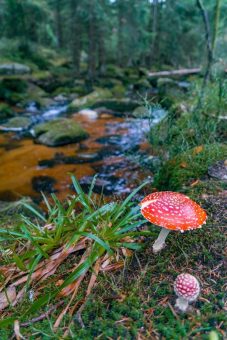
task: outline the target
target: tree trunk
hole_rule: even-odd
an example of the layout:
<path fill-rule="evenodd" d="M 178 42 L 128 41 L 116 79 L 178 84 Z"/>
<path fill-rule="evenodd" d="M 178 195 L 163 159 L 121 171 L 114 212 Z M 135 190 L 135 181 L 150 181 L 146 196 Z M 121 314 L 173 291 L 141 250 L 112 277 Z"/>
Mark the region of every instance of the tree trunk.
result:
<path fill-rule="evenodd" d="M 88 75 L 89 79 L 91 82 L 93 81 L 95 77 L 96 67 L 96 41 L 96 21 L 94 5 L 93 0 L 89 2 L 89 15 L 88 34 L 89 41 L 88 56 Z"/>
<path fill-rule="evenodd" d="M 104 34 L 102 26 L 98 31 L 99 32 L 98 39 L 98 67 L 100 75 L 102 75 L 105 71 L 105 47 Z"/>
<path fill-rule="evenodd" d="M 151 3 L 152 15 L 152 34 L 151 41 L 150 58 L 150 66 L 154 63 L 155 59 L 155 50 L 156 42 L 157 32 L 158 14 L 158 0 L 153 0 L 152 5 Z"/>
<path fill-rule="evenodd" d="M 75 76 L 78 76 L 80 73 L 80 66 L 81 46 L 81 39 L 80 22 L 79 18 L 77 14 L 78 4 L 79 6 L 79 1 L 77 0 L 70 0 L 71 18 L 71 51 L 73 66 L 73 71 Z"/>
<path fill-rule="evenodd" d="M 213 52 L 213 57 L 215 53 L 215 48 L 216 40 L 218 32 L 219 21 L 220 17 L 220 12 L 221 0 L 216 0 L 215 11 L 215 15 L 213 31 L 212 43 L 211 47 Z"/>
<path fill-rule="evenodd" d="M 123 9 L 122 2 L 119 0 L 118 3 L 118 8 L 117 6 L 118 12 L 118 34 L 117 50 L 117 54 L 118 64 L 120 67 L 123 66 L 123 28 L 124 24 Z"/>
<path fill-rule="evenodd" d="M 56 32 L 58 47 L 60 50 L 63 46 L 63 38 L 62 21 L 61 9 L 62 7 L 62 1 L 60 0 L 56 0 L 55 13 L 56 28 Z"/>

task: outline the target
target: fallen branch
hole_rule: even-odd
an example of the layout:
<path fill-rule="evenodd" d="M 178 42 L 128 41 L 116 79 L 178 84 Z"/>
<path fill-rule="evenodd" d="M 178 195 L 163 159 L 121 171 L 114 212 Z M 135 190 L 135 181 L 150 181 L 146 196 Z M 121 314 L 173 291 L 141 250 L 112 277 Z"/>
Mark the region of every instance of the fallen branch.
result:
<path fill-rule="evenodd" d="M 185 69 L 175 70 L 167 71 L 153 72 L 149 72 L 148 75 L 150 77 L 164 77 L 179 76 L 183 76 L 197 74 L 201 73 L 201 68 L 194 68 L 190 69 Z"/>
<path fill-rule="evenodd" d="M 40 321 L 48 317 L 53 311 L 59 307 L 64 304 L 64 301 L 59 301 L 58 303 L 54 305 L 46 312 L 37 317 L 34 318 L 26 322 L 20 324 L 21 327 L 27 327 L 31 325 L 33 323 L 39 322 Z"/>

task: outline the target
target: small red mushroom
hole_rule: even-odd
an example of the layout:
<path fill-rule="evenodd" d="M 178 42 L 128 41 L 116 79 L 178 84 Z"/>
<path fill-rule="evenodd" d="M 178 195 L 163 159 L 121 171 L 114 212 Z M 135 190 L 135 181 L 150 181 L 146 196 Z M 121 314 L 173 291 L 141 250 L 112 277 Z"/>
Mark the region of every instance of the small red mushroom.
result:
<path fill-rule="evenodd" d="M 197 203 L 193 201 L 188 197 L 183 194 L 175 192 L 167 191 L 162 192 L 156 192 L 149 195 L 144 198 L 140 204 L 141 208 L 141 212 L 144 217 L 150 222 L 157 225 L 162 227 L 159 235 L 153 246 L 154 253 L 160 251 L 165 245 L 165 240 L 170 230 L 180 231 L 183 232 L 187 230 L 191 230 L 201 228 L 202 224 L 206 223 L 207 214 Z"/>
<path fill-rule="evenodd" d="M 178 275 L 174 283 L 174 290 L 176 294 L 178 297 L 176 301 L 176 305 L 175 305 L 180 311 L 185 312 L 186 312 L 189 302 L 193 302 L 194 301 L 198 298 L 200 291 L 200 286 L 198 280 L 193 276 L 189 274 L 185 273 Z"/>

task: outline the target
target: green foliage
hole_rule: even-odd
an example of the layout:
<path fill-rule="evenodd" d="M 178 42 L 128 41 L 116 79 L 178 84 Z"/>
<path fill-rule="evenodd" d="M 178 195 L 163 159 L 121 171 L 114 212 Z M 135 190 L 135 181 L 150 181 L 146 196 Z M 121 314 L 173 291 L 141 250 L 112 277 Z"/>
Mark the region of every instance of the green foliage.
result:
<path fill-rule="evenodd" d="M 177 95 L 176 96 L 175 101 L 186 107 L 187 111 L 182 113 L 177 110 L 174 101 L 170 109 L 169 114 L 157 125 L 150 130 L 149 139 L 151 144 L 159 148 L 163 148 L 168 151 L 169 156 L 172 157 L 193 147 L 203 144 L 210 144 L 224 141 L 225 137 L 225 120 L 223 120 L 227 106 L 227 83 L 225 79 L 221 78 L 217 78 L 208 84 L 204 96 L 203 108 L 196 109 L 197 101 L 200 94 L 201 80 L 194 80 L 191 86 L 191 90 L 186 99 L 180 101 Z"/>
<path fill-rule="evenodd" d="M 218 144 L 214 144 L 202 145 L 186 151 L 178 155 L 172 159 L 166 162 L 159 172 L 155 177 L 154 186 L 161 190 L 182 190 L 183 187 L 188 185 L 194 180 L 196 180 L 207 174 L 208 167 L 212 164 L 219 160 L 225 159 L 227 156 L 227 145 Z"/>
<path fill-rule="evenodd" d="M 86 255 L 79 265 L 65 277 L 61 286 L 52 290 L 51 293 L 44 295 L 33 303 L 25 313 L 27 315 L 38 310 L 44 305 L 48 303 L 50 299 L 55 298 L 60 291 L 89 271 L 93 269 L 94 264 L 106 254 L 110 256 L 116 256 L 120 248 L 126 248 L 134 250 L 141 249 L 142 245 L 138 241 L 136 237 L 144 235 L 149 235 L 149 231 L 137 231 L 136 229 L 145 222 L 141 217 L 139 206 L 133 207 L 131 200 L 135 195 L 145 184 L 136 189 L 122 202 L 114 202 L 103 204 L 94 200 L 92 193 L 95 182 L 95 177 L 88 194 L 84 193 L 78 181 L 72 176 L 72 181 L 77 194 L 69 198 L 63 205 L 53 193 L 52 196 L 53 203 L 48 202 L 45 196 L 43 196 L 48 210 L 47 218 L 32 206 L 25 203 L 25 207 L 35 214 L 38 220 L 34 221 L 24 216 L 24 223 L 13 229 L 7 229 L 1 228 L 0 233 L 1 241 L 4 241 L 2 250 L 4 254 L 4 248 L 12 249 L 15 254 L 21 249 L 20 254 L 20 258 L 13 256 L 7 258 L 8 263 L 15 263 L 16 267 L 25 268 L 29 273 L 25 289 L 29 288 L 31 276 L 42 259 L 49 259 L 52 252 L 59 247 L 64 246 L 66 250 L 70 247 L 75 246 L 85 238 L 89 240 L 89 245 L 86 250 Z"/>

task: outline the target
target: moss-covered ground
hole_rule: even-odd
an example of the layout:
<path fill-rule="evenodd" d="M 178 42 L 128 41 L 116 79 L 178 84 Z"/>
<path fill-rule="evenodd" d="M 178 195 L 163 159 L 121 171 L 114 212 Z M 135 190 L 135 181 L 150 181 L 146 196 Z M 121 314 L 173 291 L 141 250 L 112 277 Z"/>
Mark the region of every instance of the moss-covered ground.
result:
<path fill-rule="evenodd" d="M 197 231 L 180 234 L 172 232 L 167 239 L 167 246 L 158 256 L 152 253 L 151 246 L 159 231 L 158 227 L 150 227 L 153 231 L 153 237 L 145 240 L 144 250 L 136 253 L 126 261 L 124 268 L 118 271 L 101 274 L 81 316 L 86 327 L 82 329 L 75 318 L 71 324 L 68 338 L 81 339 L 209 339 L 209 333 L 214 329 L 219 339 L 225 339 L 226 319 L 226 311 L 224 303 L 226 280 L 225 271 L 226 261 L 224 257 L 225 241 L 225 211 L 226 199 L 222 192 L 215 195 L 205 195 L 204 198 L 197 199 L 207 211 L 209 216 L 207 225 Z M 178 314 L 174 307 L 176 297 L 173 290 L 173 283 L 177 275 L 183 272 L 188 272 L 194 275 L 199 279 L 202 288 L 200 297 L 197 302 L 192 304 L 188 314 Z M 41 321 L 33 323 L 26 327 L 21 327 L 22 335 L 30 339 L 61 339 L 70 322 L 69 315 L 66 315 L 58 331 L 53 331 L 53 325 L 59 310 L 52 312 L 48 317 Z M 26 298 L 16 307 L 10 308 L 3 313 L 5 317 L 12 315 L 19 318 L 30 305 L 30 301 Z M 76 260 L 72 255 L 68 262 L 64 263 L 56 274 L 54 280 L 65 274 Z M 13 334 L 12 326 L 8 329 L 0 330 L 1 339 L 9 339 Z M 46 281 L 46 292 L 50 291 L 54 283 Z M 21 324 L 37 316 L 37 313 L 21 320 Z M 52 300 L 47 307 L 39 312 L 43 314 L 53 304 Z M 75 302 L 81 303 L 82 294 L 79 294 Z"/>

